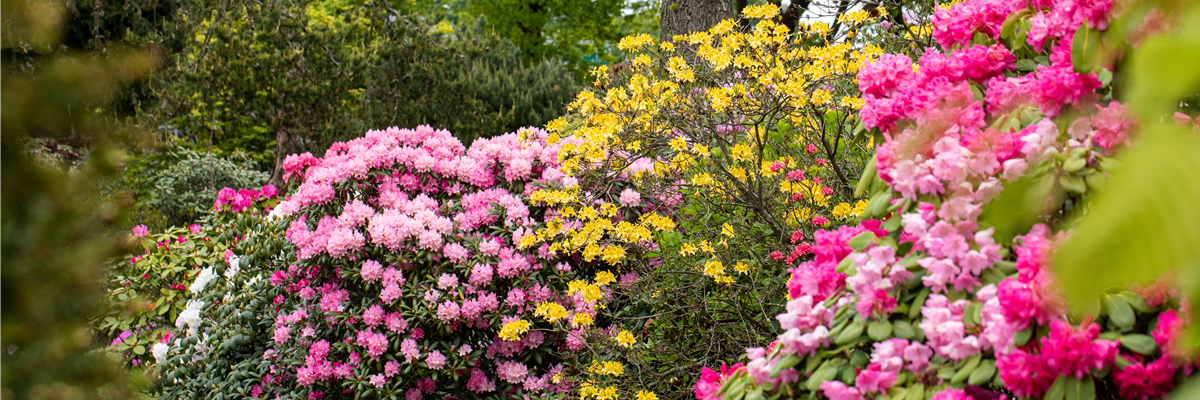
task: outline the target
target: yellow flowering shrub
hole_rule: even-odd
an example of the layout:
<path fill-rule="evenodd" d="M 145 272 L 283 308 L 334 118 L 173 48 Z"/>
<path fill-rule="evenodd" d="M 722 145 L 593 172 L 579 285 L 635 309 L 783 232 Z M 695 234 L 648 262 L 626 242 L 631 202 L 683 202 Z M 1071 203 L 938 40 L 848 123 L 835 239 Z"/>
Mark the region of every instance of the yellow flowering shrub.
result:
<path fill-rule="evenodd" d="M 811 257 L 809 247 L 815 230 L 859 223 L 866 202 L 853 194 L 877 139 L 866 134 L 856 116 L 863 105 L 855 77 L 861 65 L 887 51 L 917 43 L 919 34 L 887 33 L 893 42 L 881 40 L 880 19 L 888 10 L 863 7 L 841 14 L 833 26 L 819 21 L 783 26 L 777 5 L 746 6 L 743 15 L 750 23 L 726 20 L 705 31 L 660 40 L 645 34 L 626 37 L 617 46 L 629 55 L 622 65 L 596 67 L 591 84 L 568 105 L 568 114 L 548 124 L 549 142 L 563 145 L 558 155 L 563 172 L 574 179 L 564 187 L 537 191 L 530 197 L 535 204 L 556 207 L 544 228 L 525 236 L 520 244 L 560 254 L 579 254 L 578 263 L 600 269 L 592 281 L 569 281 L 568 295 L 595 304 L 596 314 L 580 313 L 545 304 L 538 305 L 534 316 L 571 325 L 586 341 L 586 351 L 575 354 L 567 377 L 578 383 L 578 397 L 657 399 L 659 392 L 673 399 L 683 393 L 699 366 L 734 360 L 745 349 L 776 333 L 767 322 L 781 312 L 785 298 L 763 295 L 784 286 L 787 268 Z M 619 374 L 603 373 L 609 361 L 620 367 Z M 697 367 L 685 370 L 679 366 L 694 363 Z"/>

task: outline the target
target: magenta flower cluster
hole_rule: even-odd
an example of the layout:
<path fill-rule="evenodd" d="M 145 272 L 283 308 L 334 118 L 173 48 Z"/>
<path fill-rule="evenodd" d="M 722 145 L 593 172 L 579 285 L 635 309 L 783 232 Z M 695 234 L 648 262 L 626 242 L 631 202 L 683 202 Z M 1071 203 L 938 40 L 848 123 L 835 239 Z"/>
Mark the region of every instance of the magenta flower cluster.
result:
<path fill-rule="evenodd" d="M 1125 145 L 1135 122 L 1118 101 L 1104 102 L 1095 91 L 1103 86 L 1096 72 L 1077 72 L 1072 62 L 1072 39 L 1081 26 L 1104 30 L 1110 17 L 1110 0 L 967 0 L 935 11 L 932 34 L 945 50 L 928 49 L 915 66 L 905 55 L 885 55 L 861 68 L 858 79 L 865 103 L 860 114 L 866 127 L 881 131 L 886 140 L 877 148 L 877 174 L 892 190 L 898 229 L 889 233 L 879 221 L 865 220 L 858 226 L 816 232 L 811 250 L 815 258 L 789 270 L 787 312 L 776 317 L 784 331 L 770 347 L 747 349 L 746 379 L 778 388 L 804 379 L 798 370 L 775 366 L 787 358 L 817 356 L 818 352 L 858 338 L 864 324 L 890 321 L 903 295 L 918 302 L 902 305 L 912 310 L 900 322 L 920 331 L 912 338 L 875 339 L 866 366 L 854 368 L 853 380 L 813 382 L 825 397 L 835 400 L 860 400 L 888 394 L 903 373 L 939 390 L 935 399 L 968 399 L 969 393 L 934 376 L 939 368 L 991 357 L 1005 388 L 1021 398 L 1040 398 L 1060 376 L 1082 379 L 1110 372 L 1125 398 L 1159 398 L 1169 392 L 1187 357 L 1170 348 L 1185 322 L 1172 310 L 1163 311 L 1153 335 L 1164 356 L 1156 358 L 1122 350 L 1116 335 L 1101 339 L 1101 326 L 1090 317 L 1071 323 L 1049 264 L 1055 245 L 1068 234 L 1039 223 L 1009 244 L 996 240 L 994 229 L 980 227 L 981 211 L 1005 186 L 1055 157 L 1070 154 L 1109 156 Z M 1022 72 L 1015 67 L 1018 56 L 1000 41 L 1005 18 L 1019 12 L 1031 21 L 1026 44 L 1047 60 Z M 994 271 L 1014 254 L 1015 273 Z"/>
<path fill-rule="evenodd" d="M 270 199 L 275 197 L 279 194 L 277 188 L 271 184 L 267 184 L 258 189 L 248 189 L 244 188 L 236 190 L 227 187 L 220 190 L 214 203 L 214 209 L 221 211 L 241 212 L 248 209 L 253 206 L 256 201 Z"/>

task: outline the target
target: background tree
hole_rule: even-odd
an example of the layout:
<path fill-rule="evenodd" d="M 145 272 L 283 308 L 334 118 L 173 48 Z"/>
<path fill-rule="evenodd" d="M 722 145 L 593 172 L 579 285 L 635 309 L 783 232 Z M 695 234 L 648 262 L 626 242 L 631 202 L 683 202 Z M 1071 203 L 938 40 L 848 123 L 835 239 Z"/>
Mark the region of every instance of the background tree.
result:
<path fill-rule="evenodd" d="M 729 0 L 665 0 L 661 2 L 660 13 L 660 40 L 668 40 L 675 35 L 685 35 L 693 32 L 704 31 L 725 19 L 735 17 L 733 5 Z"/>

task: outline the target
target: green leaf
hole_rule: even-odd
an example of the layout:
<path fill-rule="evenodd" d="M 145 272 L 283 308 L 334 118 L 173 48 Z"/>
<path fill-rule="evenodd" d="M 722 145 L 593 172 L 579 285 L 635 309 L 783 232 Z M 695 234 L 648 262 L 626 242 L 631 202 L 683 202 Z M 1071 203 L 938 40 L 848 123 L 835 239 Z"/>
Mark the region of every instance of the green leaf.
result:
<path fill-rule="evenodd" d="M 1140 313 L 1145 313 L 1153 311 L 1155 308 L 1149 306 L 1146 302 L 1144 297 L 1136 293 L 1128 291 L 1123 291 L 1117 294 L 1135 310 Z"/>
<path fill-rule="evenodd" d="M 908 391 L 905 400 L 925 400 L 925 389 L 923 385 L 918 383 L 908 387 Z"/>
<path fill-rule="evenodd" d="M 1072 45 L 1072 51 L 1071 58 L 1076 72 L 1081 73 L 1089 73 L 1095 69 L 1101 57 L 1101 35 L 1099 31 L 1093 28 L 1089 28 L 1085 20 L 1075 33 Z"/>
<path fill-rule="evenodd" d="M 1200 377 L 1193 375 L 1193 377 L 1187 380 L 1182 386 L 1173 392 L 1169 400 L 1191 400 L 1200 398 Z"/>
<path fill-rule="evenodd" d="M 1000 36 L 1003 39 L 1009 39 L 1015 34 L 1016 28 L 1023 16 L 1023 13 L 1012 13 L 1007 17 L 1002 25 Z"/>
<path fill-rule="evenodd" d="M 861 251 L 869 245 L 875 240 L 875 235 L 869 231 L 865 231 L 855 236 L 848 241 L 848 245 L 855 250 Z"/>
<path fill-rule="evenodd" d="M 920 314 L 920 310 L 923 306 L 926 299 L 930 293 L 929 288 L 924 288 L 917 296 L 914 300 L 913 304 L 908 313 L 908 316 L 910 320 L 914 318 Z"/>
<path fill-rule="evenodd" d="M 1130 305 L 1120 296 L 1104 295 L 1102 300 L 1102 304 L 1108 316 L 1116 326 L 1125 329 L 1132 328 L 1136 321 L 1136 317 Z"/>
<path fill-rule="evenodd" d="M 1020 71 L 1028 72 L 1036 70 L 1037 64 L 1033 61 L 1029 59 L 1019 59 L 1015 64 L 1016 68 Z"/>
<path fill-rule="evenodd" d="M 854 194 L 855 197 L 859 197 L 863 195 L 870 186 L 872 180 L 876 179 L 876 157 L 870 157 L 866 166 L 855 189 Z"/>
<path fill-rule="evenodd" d="M 1150 117 L 1157 117 L 1175 110 L 1181 98 L 1193 94 L 1200 85 L 1200 69 L 1194 67 L 1200 64 L 1200 27 L 1194 22 L 1200 19 L 1200 8 L 1193 8 L 1189 17 L 1192 22 L 1180 24 L 1181 29 L 1178 35 L 1156 35 L 1145 40 L 1140 46 L 1132 52 L 1128 71 L 1129 77 L 1128 102 L 1137 112 L 1143 116 L 1142 121 L 1151 121 Z"/>
<path fill-rule="evenodd" d="M 1058 377 L 1042 398 L 1042 400 L 1065 400 L 1066 390 L 1066 386 L 1068 377 L 1064 375 L 1059 375 Z"/>
<path fill-rule="evenodd" d="M 906 339 L 913 339 L 916 335 L 915 331 L 911 324 L 907 321 L 896 321 L 893 325 L 893 331 L 896 337 Z"/>
<path fill-rule="evenodd" d="M 878 193 L 871 197 L 866 208 L 865 208 L 863 216 L 867 218 L 882 216 L 890 204 L 892 194 L 890 190 L 885 190 L 879 193 Z"/>
<path fill-rule="evenodd" d="M 1062 188 L 1068 192 L 1078 194 L 1082 194 L 1086 192 L 1086 184 L 1082 178 L 1076 175 L 1064 175 L 1059 177 L 1059 182 Z"/>
<path fill-rule="evenodd" d="M 837 345 L 844 345 L 858 339 L 861 335 L 864 328 L 862 323 L 858 321 L 851 322 L 835 339 L 834 342 Z"/>
<path fill-rule="evenodd" d="M 890 338 L 893 330 L 893 327 L 891 323 L 885 320 L 877 320 L 870 323 L 868 327 L 868 336 L 873 340 L 878 342 Z"/>
<path fill-rule="evenodd" d="M 773 377 L 777 376 L 781 371 L 791 368 L 798 364 L 803 358 L 794 354 L 790 354 L 777 361 L 771 370 L 770 376 Z"/>
<path fill-rule="evenodd" d="M 1086 160 L 1078 157 L 1073 157 L 1065 161 L 1063 165 L 1063 170 L 1069 172 L 1076 172 L 1086 166 Z"/>
<path fill-rule="evenodd" d="M 839 366 L 827 361 L 826 363 L 810 376 L 806 386 L 810 391 L 814 391 L 818 390 L 820 385 L 826 381 L 831 380 L 834 378 L 839 370 Z"/>
<path fill-rule="evenodd" d="M 1016 235 L 1026 233 L 1035 224 L 1040 221 L 1041 216 L 1056 208 L 1061 203 L 1062 193 L 1054 190 L 1053 179 L 1030 175 L 1021 178 L 1014 182 L 1007 184 L 999 196 L 983 206 L 980 220 L 985 227 L 989 225 L 995 228 L 994 237 L 998 243 L 1010 243 Z"/>
<path fill-rule="evenodd" d="M 1200 166 L 1200 142 L 1194 135 L 1160 124 L 1143 133 L 1143 141 L 1138 145 L 1125 151 L 1122 168 L 1114 173 L 1107 189 L 1090 202 L 1088 214 L 1072 226 L 1075 232 L 1054 254 L 1054 265 L 1070 304 L 1082 304 L 1109 287 L 1124 287 L 1136 283 L 1148 284 L 1154 281 L 1166 270 L 1193 265 L 1200 257 L 1200 224 L 1182 221 L 1200 221 L 1200 209 L 1194 205 L 1200 197 Z"/>
<path fill-rule="evenodd" d="M 1032 327 L 1030 327 L 1017 332 L 1014 337 L 1014 344 L 1017 346 L 1023 346 L 1029 342 L 1032 337 L 1033 331 Z"/>
<path fill-rule="evenodd" d="M 970 375 L 967 380 L 967 383 L 973 385 L 982 385 L 992 378 L 997 370 L 994 360 L 989 360 L 989 362 L 981 363 Z"/>
<path fill-rule="evenodd" d="M 1065 385 L 1066 387 L 1066 391 L 1065 396 L 1066 400 L 1095 400 L 1095 384 L 1093 379 L 1089 374 L 1082 379 L 1078 379 L 1073 377 L 1068 378 Z"/>
<path fill-rule="evenodd" d="M 1143 355 L 1151 355 L 1155 354 L 1157 350 L 1157 346 L 1152 336 L 1141 334 L 1128 334 L 1122 336 L 1119 342 L 1121 346 Z"/>
<path fill-rule="evenodd" d="M 1097 75 L 1103 87 L 1107 87 L 1111 82 L 1113 75 L 1109 69 L 1105 68 L 1101 68 Z"/>
<path fill-rule="evenodd" d="M 968 359 L 965 365 L 954 374 L 951 380 L 952 383 L 960 383 L 966 380 L 975 370 L 979 365 L 983 356 L 978 354 Z"/>

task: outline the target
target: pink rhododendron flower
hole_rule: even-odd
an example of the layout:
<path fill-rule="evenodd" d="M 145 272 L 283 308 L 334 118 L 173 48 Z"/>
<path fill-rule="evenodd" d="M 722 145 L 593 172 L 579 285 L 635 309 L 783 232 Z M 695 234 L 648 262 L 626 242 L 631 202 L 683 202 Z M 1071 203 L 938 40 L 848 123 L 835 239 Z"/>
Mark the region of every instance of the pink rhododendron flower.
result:
<path fill-rule="evenodd" d="M 622 206 L 629 207 L 635 207 L 641 205 L 641 195 L 636 191 L 626 188 L 620 195 L 619 201 Z"/>
<path fill-rule="evenodd" d="M 1162 357 L 1154 361 L 1144 364 L 1131 359 L 1130 364 L 1119 371 L 1115 371 L 1113 375 L 1122 397 L 1126 399 L 1136 399 L 1147 400 L 1163 398 L 1167 396 L 1174 387 L 1174 379 L 1177 369 L 1171 362 L 1169 357 Z"/>
<path fill-rule="evenodd" d="M 822 393 L 831 400 L 863 400 L 864 398 L 857 388 L 851 387 L 841 382 L 832 380 L 824 382 L 820 385 L 820 389 L 824 392 Z"/>
<path fill-rule="evenodd" d="M 948 388 L 934 395 L 931 400 L 975 400 L 972 396 L 967 395 L 965 391 L 961 389 Z"/>
<path fill-rule="evenodd" d="M 1087 322 L 1077 330 L 1064 320 L 1055 320 L 1050 323 L 1051 330 L 1049 336 L 1041 339 L 1043 356 L 1048 364 L 1064 375 L 1074 376 L 1080 379 L 1093 370 L 1099 370 L 1112 363 L 1117 351 L 1117 343 L 1109 340 L 1097 339 L 1100 331 L 1099 325 Z"/>
<path fill-rule="evenodd" d="M 528 369 L 524 364 L 513 361 L 507 361 L 497 366 L 497 376 L 501 379 L 514 384 L 523 383 L 528 373 Z"/>
<path fill-rule="evenodd" d="M 1041 356 L 1027 353 L 1018 349 L 998 358 L 996 364 L 1000 377 L 1004 383 L 1006 388 L 1013 392 L 1016 396 L 1025 397 L 1040 397 L 1053 383 L 1059 374 L 1057 370 L 1049 364 L 1048 360 Z"/>
<path fill-rule="evenodd" d="M 739 363 L 732 366 L 727 366 L 723 363 L 719 372 L 715 371 L 706 367 L 702 367 L 701 376 L 695 385 L 695 395 L 698 400 L 716 400 L 720 398 L 717 394 L 721 387 L 728 378 L 743 367 L 743 364 Z"/>

